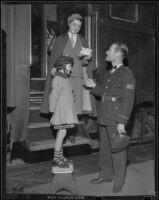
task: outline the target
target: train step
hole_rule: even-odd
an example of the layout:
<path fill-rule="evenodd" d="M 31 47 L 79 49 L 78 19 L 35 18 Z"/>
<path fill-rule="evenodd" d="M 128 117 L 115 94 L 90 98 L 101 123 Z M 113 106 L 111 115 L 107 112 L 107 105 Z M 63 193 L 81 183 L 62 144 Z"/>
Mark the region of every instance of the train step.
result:
<path fill-rule="evenodd" d="M 28 141 L 30 142 L 47 140 L 50 139 L 48 140 L 55 138 L 56 136 L 57 131 L 53 129 L 53 128 L 50 124 L 49 122 L 42 122 L 40 123 L 30 123 L 28 127 Z M 82 121 L 81 123 L 76 126 L 76 127 L 70 130 L 72 131 L 71 134 L 73 134 L 75 136 L 79 136 L 84 134 L 84 125 Z M 68 136 L 70 134 L 69 130 L 68 132 Z"/>
<path fill-rule="evenodd" d="M 31 78 L 30 83 L 30 88 L 31 90 L 35 90 L 44 91 L 45 84 L 46 78 Z"/>
<path fill-rule="evenodd" d="M 40 106 L 36 105 L 38 106 L 34 106 L 30 107 L 29 116 L 29 122 L 32 123 L 38 123 L 45 122 L 49 122 L 50 118 L 50 116 L 48 115 L 43 116 L 45 115 L 41 113 L 40 112 Z"/>
<path fill-rule="evenodd" d="M 48 140 L 37 141 L 33 141 L 28 144 L 28 149 L 31 151 L 36 151 L 48 149 L 54 149 L 55 143 L 55 139 L 46 139 Z M 63 147 L 67 147 L 81 145 L 87 144 L 90 145 L 90 143 L 88 139 L 82 136 L 79 136 L 75 138 L 76 140 L 76 142 L 75 143 L 71 143 L 69 140 L 66 140 L 66 143 L 64 143 Z"/>

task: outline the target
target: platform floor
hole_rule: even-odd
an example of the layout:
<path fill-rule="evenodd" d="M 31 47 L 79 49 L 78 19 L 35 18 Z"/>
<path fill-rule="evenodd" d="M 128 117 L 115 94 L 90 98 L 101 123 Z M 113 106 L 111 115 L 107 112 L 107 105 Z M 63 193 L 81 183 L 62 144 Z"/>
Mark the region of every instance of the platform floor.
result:
<path fill-rule="evenodd" d="M 79 191 L 79 195 L 92 196 L 119 196 L 117 195 L 124 196 L 129 196 L 149 195 L 153 195 L 155 194 L 154 185 L 154 161 L 152 160 L 150 161 L 144 162 L 136 164 L 129 165 L 127 169 L 126 183 L 125 184 L 121 192 L 117 194 L 112 193 L 113 186 L 113 182 L 111 183 L 96 184 L 92 184 L 90 181 L 98 176 L 98 173 L 94 173 L 81 176 L 80 176 L 76 178 L 77 186 Z M 24 188 L 24 193 L 37 194 L 49 194 L 51 190 L 50 185 L 52 184 L 48 183 L 44 183 L 46 184 L 40 184 L 35 186 L 29 187 Z M 62 194 L 66 194 L 68 193 L 64 193 Z"/>
<path fill-rule="evenodd" d="M 154 144 L 150 142 L 150 144 L 131 147 L 131 150 L 128 151 L 128 157 L 126 183 L 123 188 L 122 192 L 117 194 L 118 195 L 154 195 L 155 191 L 154 170 L 155 166 L 154 161 Z M 22 193 L 29 194 L 50 194 L 50 184 L 52 179 L 51 175 L 51 171 L 52 167 L 51 161 L 47 162 L 43 162 L 34 164 L 26 164 L 17 166 L 7 167 L 7 181 L 6 188 L 8 194 Z M 74 163 L 74 173 L 77 179 L 77 184 L 79 191 L 80 195 L 103 196 L 112 196 L 116 195 L 112 193 L 113 183 L 105 183 L 98 185 L 91 184 L 90 180 L 98 176 L 98 151 L 90 154 L 75 157 L 71 157 Z"/>

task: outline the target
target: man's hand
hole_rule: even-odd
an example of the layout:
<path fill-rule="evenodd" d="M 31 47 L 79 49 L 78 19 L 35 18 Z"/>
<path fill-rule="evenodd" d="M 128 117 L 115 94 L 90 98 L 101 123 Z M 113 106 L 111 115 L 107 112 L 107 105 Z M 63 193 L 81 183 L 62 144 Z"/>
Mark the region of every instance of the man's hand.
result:
<path fill-rule="evenodd" d="M 117 126 L 117 131 L 120 135 L 120 133 L 125 133 L 126 135 L 125 126 L 126 125 L 118 123 Z"/>
<path fill-rule="evenodd" d="M 90 88 L 94 88 L 96 85 L 96 84 L 93 80 L 89 78 L 85 78 L 84 83 L 85 86 Z"/>

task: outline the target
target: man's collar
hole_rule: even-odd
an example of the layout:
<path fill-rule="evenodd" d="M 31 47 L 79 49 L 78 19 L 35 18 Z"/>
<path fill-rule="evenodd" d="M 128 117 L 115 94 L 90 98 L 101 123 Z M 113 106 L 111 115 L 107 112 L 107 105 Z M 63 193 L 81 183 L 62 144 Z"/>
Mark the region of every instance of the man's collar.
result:
<path fill-rule="evenodd" d="M 111 67 L 116 70 L 117 69 L 124 64 L 122 63 L 120 64 L 119 64 L 115 66 Z"/>
<path fill-rule="evenodd" d="M 111 74 L 115 72 L 117 70 L 122 66 L 123 66 L 123 63 L 117 65 L 111 68 L 113 69 L 110 71 Z"/>

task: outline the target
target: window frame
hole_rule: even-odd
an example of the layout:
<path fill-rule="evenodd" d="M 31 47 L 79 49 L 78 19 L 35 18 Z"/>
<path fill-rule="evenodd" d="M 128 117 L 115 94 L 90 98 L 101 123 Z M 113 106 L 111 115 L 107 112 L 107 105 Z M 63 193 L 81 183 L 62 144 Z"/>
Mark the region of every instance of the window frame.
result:
<path fill-rule="evenodd" d="M 110 4 L 109 9 L 109 16 L 113 19 L 115 19 L 121 21 L 133 23 L 138 23 L 139 19 L 139 8 L 138 4 L 135 4 L 135 20 L 126 19 L 118 17 L 112 15 L 112 4 Z"/>

